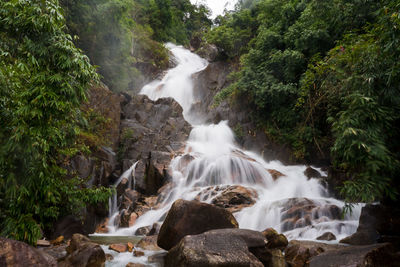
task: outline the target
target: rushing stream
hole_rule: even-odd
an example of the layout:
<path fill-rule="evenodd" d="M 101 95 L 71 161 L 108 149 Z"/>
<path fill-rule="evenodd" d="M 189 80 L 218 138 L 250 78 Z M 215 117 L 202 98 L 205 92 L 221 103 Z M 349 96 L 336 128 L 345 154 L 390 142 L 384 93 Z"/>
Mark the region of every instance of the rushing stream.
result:
<path fill-rule="evenodd" d="M 253 205 L 242 209 L 234 214 L 241 228 L 261 230 L 272 227 L 286 235 L 289 240 L 294 239 L 314 240 L 325 232 L 332 232 L 339 240 L 355 232 L 358 225 L 358 221 L 362 205 L 355 206 L 352 214 L 346 214 L 342 220 L 340 211 L 344 203 L 331 197 L 320 179 L 315 178 L 309 179 L 305 175 L 306 166 L 286 166 L 278 161 L 265 162 L 258 154 L 241 149 L 235 142 L 234 135 L 226 120 L 216 124 L 205 124 L 203 119 L 191 114 L 191 107 L 194 102 L 193 91 L 192 74 L 204 69 L 208 63 L 203 59 L 180 46 L 169 44 L 167 46 L 177 60 L 177 66 L 169 70 L 162 80 L 156 80 L 145 86 L 140 92 L 153 100 L 164 97 L 172 97 L 182 106 L 185 118 L 193 127 L 186 145 L 184 154 L 173 159 L 170 166 L 173 176 L 173 185 L 158 209 L 148 211 L 137 219 L 135 225 L 130 228 L 111 229 L 110 235 L 122 236 L 127 235 L 133 235 L 138 228 L 161 221 L 174 201 L 181 198 L 188 200 L 197 199 L 204 202 L 210 203 L 226 188 L 233 185 L 239 185 L 252 191 L 257 202 Z M 273 176 L 271 172 L 278 173 L 284 176 L 278 178 Z M 315 168 L 323 176 L 327 175 L 319 169 Z M 118 212 L 114 203 L 113 210 Z M 134 170 L 134 165 L 130 171 Z"/>

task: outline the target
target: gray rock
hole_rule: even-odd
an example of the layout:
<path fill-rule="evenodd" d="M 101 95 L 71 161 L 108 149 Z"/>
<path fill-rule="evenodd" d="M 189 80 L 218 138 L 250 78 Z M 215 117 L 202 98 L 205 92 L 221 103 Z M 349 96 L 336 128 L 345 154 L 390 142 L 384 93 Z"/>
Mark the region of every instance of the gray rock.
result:
<path fill-rule="evenodd" d="M 25 243 L 18 241 L 4 238 L 0 236 L 0 265 L 5 267 L 10 266 L 31 266 L 46 267 L 48 266 L 53 267 L 57 266 L 57 261 L 53 257 L 46 253 L 40 250 L 30 246 Z"/>
<path fill-rule="evenodd" d="M 187 201 L 180 199 L 175 201 L 169 211 L 167 216 L 162 225 L 159 233 L 157 242 L 158 246 L 167 250 L 171 249 L 174 246 L 186 235 L 196 235 L 213 229 L 232 228 L 238 228 L 238 224 L 236 220 L 230 212 L 224 209 L 208 204 L 195 201 Z"/>
<path fill-rule="evenodd" d="M 60 267 L 93 267 L 104 266 L 106 259 L 105 253 L 104 252 L 100 245 L 94 243 L 90 241 L 87 237 L 80 234 L 74 234 L 71 239 L 70 244 L 66 249 L 68 254 L 65 259 L 59 262 Z"/>
<path fill-rule="evenodd" d="M 182 153 L 191 128 L 189 124 L 184 120 L 181 107 L 176 101 L 171 98 L 164 98 L 156 101 L 152 101 L 146 96 L 142 95 L 132 96 L 131 101 L 123 107 L 125 118 L 121 124 L 121 153 L 123 160 L 123 170 L 127 169 L 136 161 L 140 161 L 136 167 L 135 184 L 135 189 L 141 193 L 148 195 L 156 194 L 158 189 L 170 178 L 169 167 L 171 161 L 173 157 Z"/>
<path fill-rule="evenodd" d="M 210 231 L 197 235 L 189 235 L 185 237 L 174 247 L 169 251 L 165 259 L 165 266 L 170 267 L 174 266 L 177 267 L 183 266 L 187 267 L 196 266 L 230 266 L 235 267 L 254 266 L 261 267 L 265 265 L 249 250 L 257 248 L 264 248 L 266 240 L 260 232 L 250 230 L 238 229 L 219 229 Z M 283 265 L 274 265 L 278 267 Z"/>
<path fill-rule="evenodd" d="M 332 233 L 331 232 L 327 232 L 321 235 L 322 236 L 317 237 L 317 240 L 325 240 L 327 241 L 336 240 L 336 236 Z"/>
<path fill-rule="evenodd" d="M 324 267 L 345 266 L 370 267 L 393 266 L 400 266 L 399 256 L 393 253 L 393 250 L 391 245 L 387 243 L 377 244 L 365 246 L 354 246 L 346 247 L 335 250 L 328 251 L 312 258 L 309 263 L 309 267 Z"/>

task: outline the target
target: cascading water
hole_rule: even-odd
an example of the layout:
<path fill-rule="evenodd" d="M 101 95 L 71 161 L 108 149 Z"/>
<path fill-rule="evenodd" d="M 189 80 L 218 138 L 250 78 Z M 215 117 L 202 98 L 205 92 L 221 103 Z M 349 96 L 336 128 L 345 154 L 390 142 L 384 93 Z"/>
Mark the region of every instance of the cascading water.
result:
<path fill-rule="evenodd" d="M 286 166 L 277 161 L 266 162 L 257 154 L 243 150 L 236 145 L 234 135 L 227 122 L 222 120 L 219 124 L 200 124 L 206 120 L 198 117 L 190 112 L 192 104 L 194 103 L 193 94 L 192 74 L 204 69 L 208 63 L 203 59 L 182 47 L 171 44 L 166 44 L 178 62 L 177 66 L 169 70 L 162 80 L 153 81 L 141 89 L 141 94 L 146 94 L 152 101 L 164 97 L 172 97 L 182 106 L 185 119 L 193 126 L 183 155 L 178 156 L 173 159 L 170 166 L 172 174 L 172 185 L 157 208 L 146 212 L 137 219 L 134 226 L 129 228 L 111 229 L 110 235 L 133 235 L 138 228 L 162 221 L 174 201 L 180 199 L 192 200 L 196 199 L 204 202 L 211 203 L 220 195 L 221 191 L 232 185 L 239 185 L 255 193 L 256 203 L 233 214 L 239 222 L 240 228 L 263 230 L 270 226 L 279 232 L 283 232 L 289 239 L 303 239 L 314 240 L 324 232 L 332 232 L 339 240 L 355 232 L 357 228 L 361 209 L 361 205 L 355 205 L 352 214 L 346 214 L 343 220 L 341 216 L 341 209 L 345 203 L 330 197 L 326 188 L 319 179 L 308 179 L 304 173 L 306 166 Z M 271 175 L 271 171 L 278 172 L 282 176 L 278 178 Z M 315 168 L 323 175 L 326 175 L 320 170 Z"/>
<path fill-rule="evenodd" d="M 108 227 L 110 232 L 115 232 L 115 227 L 114 223 L 117 216 L 119 212 L 119 210 L 117 202 L 117 192 L 115 192 L 109 199 L 109 218 Z M 135 170 L 138 163 L 139 162 L 135 162 L 129 169 L 124 172 L 114 184 L 112 187 L 117 188 L 120 183 L 121 183 L 123 179 L 127 179 L 128 181 L 128 188 L 133 189 L 132 187 L 132 183 L 135 179 Z"/>
<path fill-rule="evenodd" d="M 191 75 L 207 67 L 207 62 L 195 54 L 182 47 L 171 44 L 166 44 L 178 62 L 177 66 L 169 71 L 162 80 L 153 81 L 141 90 L 141 94 L 145 94 L 153 100 L 164 97 L 173 97 L 183 108 L 185 118 L 193 127 L 184 154 L 173 159 L 170 168 L 173 176 L 172 187 L 165 197 L 158 209 L 152 210 L 139 217 L 133 227 L 120 229 L 113 233 L 117 235 L 133 235 L 138 228 L 150 225 L 162 219 L 174 201 L 180 198 L 188 200 L 196 199 L 210 203 L 219 195 L 221 190 L 230 185 L 240 185 L 256 192 L 257 197 L 256 202 L 253 206 L 245 208 L 234 214 L 238 221 L 241 228 L 260 230 L 271 227 L 286 234 L 289 239 L 307 239 L 314 240 L 320 235 L 329 231 L 336 235 L 338 240 L 355 232 L 358 224 L 361 206 L 356 206 L 351 214 L 346 214 L 344 219 L 340 219 L 340 210 L 345 203 L 330 197 L 326 189 L 321 183 L 319 179 L 309 179 L 303 174 L 307 166 L 285 166 L 278 161 L 265 162 L 261 157 L 254 153 L 240 149 L 235 143 L 233 133 L 225 120 L 217 124 L 195 124 L 204 119 L 195 117 L 190 111 L 193 101 L 193 87 Z M 274 170 L 284 175 L 280 178 L 275 180 L 268 170 Z M 317 169 L 321 174 L 325 175 L 321 170 Z"/>

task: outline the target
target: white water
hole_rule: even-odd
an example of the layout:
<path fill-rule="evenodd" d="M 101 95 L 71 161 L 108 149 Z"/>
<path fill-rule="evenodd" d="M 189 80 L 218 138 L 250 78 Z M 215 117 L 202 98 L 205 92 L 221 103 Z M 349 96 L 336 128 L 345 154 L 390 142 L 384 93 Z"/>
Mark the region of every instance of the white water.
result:
<path fill-rule="evenodd" d="M 193 87 L 191 75 L 207 67 L 207 61 L 179 46 L 168 44 L 167 46 L 176 58 L 179 65 L 169 71 L 161 81 L 155 81 L 145 86 L 141 92 L 154 100 L 163 97 L 173 97 L 183 108 L 185 119 L 192 123 L 193 128 L 190 134 L 184 154 L 173 159 L 170 166 L 173 178 L 173 186 L 158 210 L 151 210 L 140 216 L 132 228 L 111 229 L 110 235 L 133 235 L 138 228 L 151 225 L 155 222 L 160 222 L 167 212 L 174 201 L 180 198 L 188 200 L 197 199 L 209 203 L 218 195 L 218 189 L 226 185 L 240 185 L 255 190 L 258 196 L 255 204 L 234 214 L 239 223 L 240 228 L 263 230 L 269 227 L 275 228 L 278 232 L 282 232 L 290 239 L 301 239 L 314 240 L 322 234 L 329 231 L 336 235 L 338 241 L 356 231 L 362 205 L 356 205 L 351 215 L 347 214 L 343 220 L 333 220 L 331 214 L 323 209 L 328 205 L 335 205 L 342 209 L 344 203 L 329 196 L 328 192 L 318 179 L 309 179 L 303 174 L 307 166 L 286 166 L 278 161 L 265 162 L 259 155 L 239 148 L 235 142 L 234 135 L 226 120 L 216 124 L 193 124 L 203 120 L 190 113 L 190 109 L 193 102 Z M 285 227 L 284 210 L 294 207 L 288 204 L 294 198 L 306 198 L 313 206 L 308 224 L 298 225 L 304 219 L 302 214 L 294 227 Z M 267 170 L 276 170 L 285 175 L 275 181 Z M 321 174 L 327 175 L 320 170 L 316 168 Z"/>
<path fill-rule="evenodd" d="M 117 202 L 117 192 L 115 192 L 109 199 L 109 217 L 108 228 L 110 232 L 111 233 L 115 232 L 116 228 L 114 224 L 115 220 L 119 213 L 119 208 Z M 118 185 L 122 182 L 123 178 L 128 180 L 128 188 L 133 189 L 135 189 L 135 170 L 138 163 L 139 162 L 135 162 L 129 169 L 124 172 L 114 184 L 113 187 L 116 189 Z M 132 188 L 132 184 L 133 182 L 133 186 Z"/>

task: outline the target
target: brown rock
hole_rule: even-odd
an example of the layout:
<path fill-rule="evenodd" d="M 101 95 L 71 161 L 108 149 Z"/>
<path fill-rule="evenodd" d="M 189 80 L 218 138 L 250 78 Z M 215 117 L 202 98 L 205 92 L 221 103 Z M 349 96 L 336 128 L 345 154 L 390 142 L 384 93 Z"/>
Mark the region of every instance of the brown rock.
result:
<path fill-rule="evenodd" d="M 341 247 L 340 249 L 328 251 L 312 258 L 309 263 L 309 267 L 353 266 L 364 267 L 400 266 L 399 262 L 400 258 L 398 254 L 396 255 L 391 244 L 387 243 L 383 243 L 381 244 L 376 244 L 364 246 L 357 246 Z"/>
<path fill-rule="evenodd" d="M 216 204 L 214 205 L 225 208 L 231 212 L 236 212 L 246 207 L 253 206 L 257 197 L 257 193 L 255 190 L 243 187 L 243 186 L 236 185 L 234 186 L 230 186 L 225 189 L 221 188 L 222 192 L 218 194 L 218 196 L 213 199 L 212 204 Z"/>
<path fill-rule="evenodd" d="M 136 245 L 136 247 L 142 248 L 142 249 L 146 250 L 157 251 L 162 249 L 157 245 L 157 240 L 158 236 L 156 235 L 152 236 L 147 236 L 141 239 Z"/>
<path fill-rule="evenodd" d="M 151 226 L 146 226 L 138 228 L 135 232 L 135 235 L 140 235 L 138 236 L 142 235 L 143 236 L 148 235 L 148 234 L 152 228 Z"/>
<path fill-rule="evenodd" d="M 64 240 L 64 236 L 59 236 L 59 237 L 55 239 L 50 242 L 52 245 L 57 245 L 61 244 Z"/>
<path fill-rule="evenodd" d="M 106 258 L 106 261 L 112 261 L 114 259 L 113 255 L 109 254 L 105 254 Z"/>
<path fill-rule="evenodd" d="M 251 251 L 256 248 L 265 248 L 265 238 L 260 232 L 241 229 L 218 229 L 195 235 L 187 235 L 174 247 L 170 250 L 165 258 L 165 267 L 178 267 L 185 266 L 189 267 L 202 266 L 247 266 L 260 267 L 264 266 L 262 262 Z"/>
<path fill-rule="evenodd" d="M 318 242 L 306 241 L 300 241 L 292 240 L 289 244 L 285 250 L 285 258 L 288 263 L 293 267 L 302 267 L 307 265 L 311 258 L 320 254 L 326 251 L 334 250 L 343 247 L 338 245 L 330 245 Z"/>
<path fill-rule="evenodd" d="M 67 257 L 63 260 L 59 262 L 59 267 L 85 266 L 90 267 L 104 266 L 105 260 L 106 262 L 106 257 L 104 252 L 100 245 L 94 243 L 90 241 L 87 237 L 80 234 L 74 234 L 72 237 L 69 245 L 66 249 L 68 253 Z"/>
<path fill-rule="evenodd" d="M 129 227 L 131 227 L 135 224 L 136 220 L 138 217 L 138 215 L 137 214 L 133 212 L 130 216 L 129 221 Z"/>
<path fill-rule="evenodd" d="M 57 261 L 52 257 L 46 253 L 28 245 L 25 243 L 13 240 L 0 237 L 0 266 L 31 266 L 46 267 L 48 266 L 53 267 L 57 266 Z"/>
<path fill-rule="evenodd" d="M 230 212 L 224 209 L 208 204 L 195 201 L 187 201 L 180 199 L 173 203 L 164 222 L 161 227 L 157 242 L 159 246 L 167 250 L 171 249 L 174 246 L 186 235 L 196 235 L 212 229 L 233 228 L 238 228 L 238 224 L 236 220 Z"/>
<path fill-rule="evenodd" d="M 275 229 L 271 228 L 266 228 L 268 229 L 265 229 L 262 233 L 264 237 L 268 240 L 271 240 L 278 235 L 279 235 L 277 231 Z"/>
<path fill-rule="evenodd" d="M 145 255 L 146 254 L 142 251 L 137 250 L 133 251 L 133 255 L 136 257 L 140 257 Z"/>
<path fill-rule="evenodd" d="M 108 226 L 109 218 L 106 218 L 102 223 L 98 225 L 95 231 L 97 233 L 108 233 L 109 231 Z"/>
<path fill-rule="evenodd" d="M 131 252 L 132 252 L 134 247 L 134 245 L 130 242 L 127 243 L 128 251 Z"/>
<path fill-rule="evenodd" d="M 304 172 L 304 174 L 307 178 L 311 179 L 312 178 L 322 178 L 322 175 L 315 169 L 309 166 L 308 166 Z"/>
<path fill-rule="evenodd" d="M 270 173 L 274 181 L 280 178 L 280 177 L 287 176 L 278 171 L 273 169 L 268 169 L 267 171 Z"/>
<path fill-rule="evenodd" d="M 324 240 L 329 241 L 336 240 L 336 236 L 332 233 L 331 232 L 327 232 L 321 235 L 322 236 L 317 237 L 317 240 Z"/>
<path fill-rule="evenodd" d="M 266 246 L 267 248 L 272 249 L 280 249 L 282 250 L 286 248 L 288 244 L 288 241 L 285 235 L 281 234 L 280 234 L 271 238 L 268 242 Z"/>
<path fill-rule="evenodd" d="M 109 249 L 113 250 L 119 253 L 122 253 L 128 251 L 128 246 L 129 245 L 120 243 L 118 244 L 113 244 L 109 246 Z"/>
<path fill-rule="evenodd" d="M 312 224 L 312 220 L 323 219 L 329 219 L 333 220 L 341 218 L 341 210 L 338 206 L 331 204 L 328 201 L 324 206 L 311 200 L 306 198 L 292 198 L 285 201 L 284 206 L 282 210 L 281 216 L 282 224 L 282 231 L 288 231 L 293 229 L 298 228 L 304 227 Z"/>

